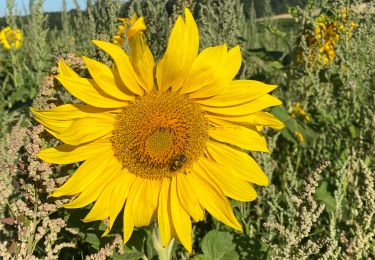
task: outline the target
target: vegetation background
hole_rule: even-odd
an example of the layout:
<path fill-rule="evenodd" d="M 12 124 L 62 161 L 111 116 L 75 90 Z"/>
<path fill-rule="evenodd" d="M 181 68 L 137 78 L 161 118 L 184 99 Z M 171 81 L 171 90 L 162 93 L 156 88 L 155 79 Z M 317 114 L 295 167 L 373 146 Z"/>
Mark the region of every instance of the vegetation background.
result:
<path fill-rule="evenodd" d="M 374 227 L 375 199 L 374 175 L 375 105 L 375 19 L 373 2 L 357 0 L 318 1 L 288 0 L 204 0 L 135 0 L 127 2 L 116 0 L 87 0 L 87 10 L 83 10 L 77 5 L 75 10 L 67 12 L 64 0 L 62 13 L 42 13 L 43 0 L 30 0 L 30 15 L 19 17 L 15 9 L 14 0 L 7 0 L 7 16 L 0 21 L 0 29 L 7 26 L 22 29 L 23 39 L 21 48 L 0 49 L 0 256 L 5 259 L 107 259 L 157 259 L 158 248 L 153 245 L 153 228 L 137 230 L 125 247 L 121 240 L 120 222 L 107 237 L 101 237 L 106 223 L 84 223 L 80 221 L 89 209 L 69 210 L 60 207 L 64 200 L 51 199 L 47 194 L 61 184 L 76 169 L 78 165 L 62 166 L 49 165 L 36 159 L 36 154 L 40 149 L 56 144 L 31 117 L 27 107 L 47 108 L 66 102 L 76 102 L 51 76 L 56 73 L 56 60 L 63 59 L 77 71 L 85 71 L 80 55 L 95 57 L 111 65 L 111 60 L 90 43 L 91 39 L 112 40 L 118 25 L 117 17 L 130 17 L 134 12 L 144 16 L 148 26 L 146 37 L 157 60 L 162 55 L 173 22 L 186 6 L 193 12 L 200 30 L 201 48 L 224 42 L 231 46 L 240 44 L 244 63 L 237 78 L 255 79 L 280 86 L 274 93 L 283 101 L 283 106 L 269 111 L 285 122 L 286 128 L 279 132 L 265 129 L 271 154 L 253 153 L 271 180 L 271 186 L 258 188 L 258 199 L 250 203 L 232 202 L 236 215 L 244 227 L 244 233 L 237 233 L 208 216 L 204 222 L 196 223 L 193 231 L 194 247 L 191 255 L 176 242 L 171 251 L 173 259 L 305 259 L 310 258 L 337 259 L 375 259 Z M 290 15 L 274 16 L 286 12 Z"/>

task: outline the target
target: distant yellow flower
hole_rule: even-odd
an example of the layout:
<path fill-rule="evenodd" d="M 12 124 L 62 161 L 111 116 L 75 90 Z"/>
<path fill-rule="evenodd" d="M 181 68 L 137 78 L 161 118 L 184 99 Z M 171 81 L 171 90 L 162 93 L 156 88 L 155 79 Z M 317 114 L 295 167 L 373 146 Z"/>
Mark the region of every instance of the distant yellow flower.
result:
<path fill-rule="evenodd" d="M 311 117 L 306 113 L 308 112 L 305 112 L 302 106 L 298 101 L 293 107 L 293 108 L 291 116 L 294 117 L 300 116 L 308 122 L 311 122 Z"/>
<path fill-rule="evenodd" d="M 242 226 L 237 220 L 226 196 L 241 201 L 251 201 L 257 197 L 253 185 L 268 185 L 268 178 L 254 160 L 244 150 L 268 152 L 266 141 L 257 128 L 267 125 L 280 130 L 284 124 L 263 109 L 281 104 L 280 100 L 268 94 L 277 87 L 252 80 L 234 80 L 241 66 L 242 60 L 239 46 L 229 49 L 225 44 L 207 48 L 198 54 L 199 42 L 198 28 L 190 11 L 185 9 L 185 19 L 179 16 L 171 32 L 166 52 L 155 68 L 154 59 L 139 28 L 132 36 L 130 44 L 130 58 L 119 45 L 96 40 L 92 42 L 110 55 L 117 66 L 113 69 L 93 59 L 83 57 L 92 79 L 82 78 L 63 62 L 58 62 L 60 74 L 56 77 L 69 92 L 86 104 L 67 104 L 44 111 L 32 109 L 36 120 L 43 124 L 48 131 L 65 144 L 41 151 L 38 156 L 49 163 L 66 164 L 84 161 L 68 181 L 56 190 L 51 196 L 77 196 L 64 206 L 68 208 L 79 208 L 95 202 L 84 221 L 108 220 L 107 235 L 123 207 L 123 222 L 124 242 L 128 241 L 135 227 L 149 226 L 156 217 L 162 242 L 165 247 L 173 237 L 178 238 L 187 250 L 192 251 L 192 221 L 202 221 L 206 210 L 220 221 L 237 230 L 242 230 Z"/>
<path fill-rule="evenodd" d="M 338 18 L 331 18 L 325 15 L 322 15 L 315 19 L 315 26 L 313 32 L 308 32 L 305 37 L 308 49 L 307 57 L 311 63 L 315 65 L 316 62 L 321 62 L 326 65 L 335 59 L 335 47 L 340 39 L 340 34 L 343 33 L 349 37 L 351 37 L 352 32 L 356 25 L 355 21 L 347 21 L 347 10 L 342 10 Z"/>
<path fill-rule="evenodd" d="M 129 42 L 133 37 L 135 35 L 139 32 L 144 31 L 146 30 L 146 26 L 144 22 L 144 17 L 138 17 L 135 13 L 131 19 L 127 18 L 118 18 L 118 20 L 122 22 L 121 23 L 118 27 L 118 29 L 114 37 L 113 42 L 114 43 L 118 45 L 123 46 L 125 41 L 124 40 L 124 36 L 128 37 Z"/>
<path fill-rule="evenodd" d="M 0 31 L 0 40 L 5 48 L 7 49 L 14 48 L 18 48 L 21 46 L 23 37 L 22 33 L 20 29 L 13 29 L 9 26 L 4 28 Z"/>
<path fill-rule="evenodd" d="M 316 25 L 314 29 L 314 34 L 307 35 L 307 38 L 306 38 L 309 49 L 309 57 L 310 61 L 315 61 L 319 60 L 323 62 L 323 64 L 328 64 L 329 61 L 334 59 L 335 57 L 334 47 L 339 39 L 339 35 L 337 31 L 337 25 L 335 22 L 331 22 L 327 16 L 323 15 L 316 19 Z"/>
<path fill-rule="evenodd" d="M 304 137 L 301 132 L 297 131 L 294 133 L 299 142 L 302 143 L 304 142 Z"/>

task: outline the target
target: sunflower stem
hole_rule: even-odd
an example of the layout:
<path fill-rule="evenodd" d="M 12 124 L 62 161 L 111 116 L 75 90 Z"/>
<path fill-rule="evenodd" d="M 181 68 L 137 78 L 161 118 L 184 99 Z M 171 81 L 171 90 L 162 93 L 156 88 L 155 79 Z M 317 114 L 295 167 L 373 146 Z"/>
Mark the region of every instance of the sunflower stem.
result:
<path fill-rule="evenodd" d="M 155 224 L 153 229 L 152 236 L 153 245 L 158 254 L 159 258 L 159 260 L 170 260 L 174 242 L 174 239 L 173 239 L 169 242 L 168 246 L 164 247 L 163 247 L 160 235 L 158 230 L 158 226 Z"/>

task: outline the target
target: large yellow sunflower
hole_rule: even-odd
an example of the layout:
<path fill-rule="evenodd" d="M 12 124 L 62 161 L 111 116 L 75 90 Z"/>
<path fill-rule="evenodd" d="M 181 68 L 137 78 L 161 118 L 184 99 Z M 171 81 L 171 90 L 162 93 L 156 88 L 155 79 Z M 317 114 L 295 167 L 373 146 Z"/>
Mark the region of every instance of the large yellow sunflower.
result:
<path fill-rule="evenodd" d="M 51 134 L 65 144 L 41 151 L 38 156 L 49 163 L 66 164 L 84 161 L 72 176 L 51 195 L 56 196 L 77 196 L 64 207 L 77 208 L 96 202 L 83 221 L 110 220 L 105 235 L 110 231 L 119 212 L 124 208 L 123 221 L 124 242 L 128 241 L 135 227 L 149 226 L 156 217 L 162 242 L 165 247 L 173 237 L 177 237 L 187 250 L 192 250 L 192 221 L 202 221 L 206 210 L 218 220 L 235 229 L 241 230 L 241 225 L 235 217 L 227 197 L 242 201 L 251 201 L 257 197 L 253 185 L 268 185 L 268 178 L 245 150 L 268 152 L 266 140 L 259 132 L 263 125 L 279 129 L 284 125 L 270 114 L 261 110 L 282 103 L 268 93 L 277 87 L 250 80 L 233 80 L 240 68 L 242 60 L 239 46 L 229 49 L 225 44 L 207 48 L 198 54 L 199 41 L 198 30 L 192 14 L 186 8 L 185 20 L 180 16 L 173 27 L 165 54 L 158 63 L 154 72 L 154 60 L 141 31 L 132 37 L 129 56 L 119 46 L 103 41 L 92 41 L 114 59 L 115 68 L 110 68 L 95 60 L 83 57 L 91 78 L 82 78 L 63 62 L 58 62 L 60 74 L 55 78 L 73 95 L 85 104 L 67 104 L 45 111 L 32 110 L 36 118 Z"/>

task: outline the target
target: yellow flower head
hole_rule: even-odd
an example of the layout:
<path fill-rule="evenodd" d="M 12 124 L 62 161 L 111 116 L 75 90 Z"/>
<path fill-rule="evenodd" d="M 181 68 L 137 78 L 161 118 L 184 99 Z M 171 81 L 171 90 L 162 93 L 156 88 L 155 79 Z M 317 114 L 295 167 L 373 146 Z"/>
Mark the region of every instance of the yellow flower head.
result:
<path fill-rule="evenodd" d="M 13 29 L 9 26 L 4 28 L 0 31 L 0 40 L 3 45 L 6 49 L 14 48 L 18 48 L 21 46 L 23 37 L 21 30 L 17 29 Z"/>
<path fill-rule="evenodd" d="M 302 106 L 298 101 L 293 107 L 293 109 L 291 115 L 292 117 L 296 117 L 299 116 L 306 120 L 307 122 L 311 122 L 311 117 L 309 116 L 307 112 L 305 112 Z"/>
<path fill-rule="evenodd" d="M 129 41 L 139 32 L 145 31 L 146 30 L 146 26 L 144 22 L 144 17 L 139 17 L 135 14 L 134 14 L 131 19 L 127 18 L 118 18 L 118 19 L 121 23 L 118 27 L 118 29 L 114 37 L 113 42 L 118 45 L 123 46 L 124 42 L 124 38 L 125 34 L 126 36 Z"/>
<path fill-rule="evenodd" d="M 268 185 L 268 178 L 254 160 L 245 150 L 268 152 L 266 140 L 257 129 L 263 126 L 270 126 L 276 129 L 282 128 L 283 124 L 272 115 L 262 110 L 268 107 L 280 105 L 280 100 L 268 94 L 277 87 L 251 80 L 234 80 L 243 62 L 239 46 L 228 48 L 225 44 L 207 48 L 198 54 L 199 37 L 196 23 L 190 11 L 185 8 L 185 19 L 179 16 L 171 32 L 166 52 L 156 65 L 142 33 L 134 33 L 129 56 L 120 46 L 107 42 L 95 40 L 94 44 L 109 54 L 114 60 L 115 68 L 111 68 L 93 59 L 83 57 L 91 78 L 82 78 L 62 61 L 58 64 L 60 73 L 56 78 L 72 95 L 81 100 L 83 104 L 65 104 L 46 111 L 31 109 L 36 118 L 53 135 L 65 144 L 41 151 L 37 156 L 49 163 L 66 164 L 84 161 L 67 182 L 53 192 L 54 197 L 77 196 L 64 206 L 70 208 L 79 208 L 95 202 L 84 221 L 108 220 L 107 234 L 111 229 L 117 217 L 123 207 L 123 224 L 124 242 L 128 241 L 135 227 L 149 226 L 156 218 L 162 242 L 165 247 L 173 237 L 178 238 L 187 250 L 192 250 L 192 221 L 203 221 L 206 210 L 220 221 L 237 230 L 243 230 L 236 218 L 227 197 L 242 201 L 253 201 L 256 197 L 255 185 Z"/>

